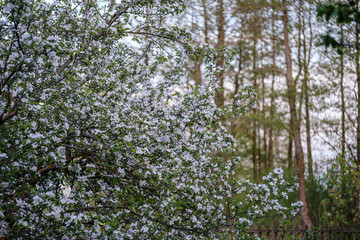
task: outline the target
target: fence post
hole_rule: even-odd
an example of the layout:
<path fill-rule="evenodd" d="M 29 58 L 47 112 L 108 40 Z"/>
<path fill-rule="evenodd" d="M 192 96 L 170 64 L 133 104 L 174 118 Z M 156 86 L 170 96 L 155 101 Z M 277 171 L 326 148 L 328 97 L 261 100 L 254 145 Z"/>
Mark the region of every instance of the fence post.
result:
<path fill-rule="evenodd" d="M 352 230 L 351 233 L 348 229 L 346 232 L 347 239 L 349 239 L 350 240 L 352 236 Z"/>
<path fill-rule="evenodd" d="M 325 230 L 323 225 L 321 225 L 320 229 L 321 229 L 319 233 L 320 239 L 324 239 L 324 232 Z"/>
<path fill-rule="evenodd" d="M 248 231 L 250 236 L 253 237 L 254 236 L 254 232 L 253 229 L 254 231 L 254 226 L 252 225 L 251 224 L 249 231 Z"/>
<path fill-rule="evenodd" d="M 267 223 L 266 230 L 267 228 L 266 232 L 266 236 L 268 240 L 270 239 L 270 231 L 271 231 L 269 226 Z"/>
<path fill-rule="evenodd" d="M 297 235 L 301 240 L 301 232 L 299 228 L 298 227 L 297 225 L 295 228 L 295 234 L 293 235 Z"/>
<path fill-rule="evenodd" d="M 259 236 L 261 239 L 262 235 L 262 225 L 260 222 L 259 229 Z"/>
<path fill-rule="evenodd" d="M 328 234 L 328 239 L 331 240 L 332 238 L 332 231 L 333 233 L 332 229 L 327 229 L 328 233 L 327 236 Z M 322 225 L 322 228 L 324 232 L 325 230 L 324 225 Z"/>

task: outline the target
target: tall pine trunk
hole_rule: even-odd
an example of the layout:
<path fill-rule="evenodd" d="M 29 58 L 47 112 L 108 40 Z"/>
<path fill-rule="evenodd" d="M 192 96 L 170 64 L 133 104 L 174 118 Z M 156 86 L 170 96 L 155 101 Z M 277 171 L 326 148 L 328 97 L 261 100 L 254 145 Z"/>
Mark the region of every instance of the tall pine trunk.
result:
<path fill-rule="evenodd" d="M 293 121 L 290 127 L 293 130 L 295 146 L 295 153 L 297 169 L 297 173 L 299 180 L 299 188 L 298 192 L 300 201 L 304 204 L 301 210 L 301 214 L 302 218 L 304 224 L 307 229 L 312 229 L 313 225 L 310 218 L 308 206 L 306 196 L 306 190 L 304 170 L 304 157 L 302 148 L 301 143 L 300 126 L 300 122 L 298 121 L 298 117 L 296 113 L 296 92 L 294 80 L 292 74 L 292 67 L 291 52 L 289 40 L 288 27 L 288 22 L 287 1 L 283 0 L 283 17 L 284 37 L 284 41 L 286 61 L 286 78 L 288 90 L 288 96 L 290 111 L 290 117 Z"/>

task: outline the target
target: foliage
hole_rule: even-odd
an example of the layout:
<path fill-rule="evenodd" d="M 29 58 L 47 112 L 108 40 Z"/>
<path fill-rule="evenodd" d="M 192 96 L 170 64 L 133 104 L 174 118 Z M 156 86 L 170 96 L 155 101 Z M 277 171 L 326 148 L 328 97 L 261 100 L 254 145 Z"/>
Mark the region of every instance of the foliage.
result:
<path fill-rule="evenodd" d="M 283 222 L 283 226 L 280 227 L 281 230 L 283 230 L 280 235 L 280 239 L 283 240 L 301 240 L 299 239 L 308 240 L 315 240 L 319 239 L 318 232 L 317 234 L 318 228 L 315 227 L 311 230 L 305 232 L 303 237 L 301 237 L 301 234 L 293 234 L 289 233 L 292 231 L 290 229 L 292 224 L 291 223 L 289 220 L 287 220 Z"/>
<path fill-rule="evenodd" d="M 329 31 L 326 35 L 323 35 L 321 44 L 335 48 L 337 52 L 341 55 L 341 66 L 340 70 L 341 80 L 342 102 L 342 128 L 343 134 L 342 139 L 342 154 L 334 160 L 328 173 L 328 190 L 329 198 L 323 201 L 327 209 L 324 219 L 329 219 L 331 226 L 346 228 L 359 228 L 359 223 L 360 197 L 359 192 L 360 188 L 359 161 L 359 156 L 355 159 L 352 143 L 345 140 L 345 136 L 350 139 L 349 135 L 345 133 L 345 112 L 348 117 L 350 112 L 345 108 L 345 102 L 343 79 L 344 70 L 343 57 L 344 51 L 348 51 L 349 56 L 355 60 L 357 93 L 357 96 L 355 100 L 357 109 L 357 118 L 359 118 L 360 111 L 358 99 L 359 93 L 359 80 L 359 26 L 360 22 L 359 1 L 327 1 L 326 4 L 320 4 L 317 9 L 318 17 L 324 17 L 327 22 L 335 19 L 338 31 L 333 34 Z M 357 128 L 354 132 L 357 136 L 352 136 L 357 142 L 356 152 L 359 152 L 359 121 L 357 121 Z M 345 154 L 346 147 L 349 153 Z"/>
<path fill-rule="evenodd" d="M 218 53 L 205 47 L 192 45 L 190 35 L 176 27 L 159 27 L 166 17 L 183 11 L 184 3 L 178 0 L 81 1 L 1 0 L 0 5 L 0 159 L 0 237 L 20 239 L 214 239 L 229 231 L 236 237 L 247 237 L 246 229 L 254 218 L 271 213 L 281 214 L 296 213 L 301 203 L 286 204 L 287 194 L 297 186 L 283 180 L 283 171 L 278 169 L 266 176 L 260 185 L 234 179 L 233 174 L 239 159 L 224 159 L 215 157 L 216 153 L 230 152 L 233 140 L 220 120 L 239 115 L 253 104 L 251 87 L 245 89 L 234 104 L 218 108 L 211 102 L 217 89 L 215 62 Z M 183 54 L 190 51 L 202 58 L 207 65 L 207 84 L 184 91 L 180 89 L 184 73 L 181 68 Z M 175 66 L 163 76 L 158 75 L 159 68 L 169 61 Z M 145 54 L 151 58 L 149 65 L 142 62 Z M 247 197 L 241 202 L 235 200 L 240 194 Z"/>
<path fill-rule="evenodd" d="M 358 10 L 357 11 L 356 1 L 328 1 L 328 3 L 319 4 L 317 7 L 317 17 L 320 19 L 324 19 L 329 23 L 333 18 L 338 25 L 357 23 L 360 23 L 360 14 Z M 347 40 L 343 38 L 340 33 L 330 30 L 325 34 L 321 35 L 319 44 L 327 47 L 331 47 L 337 50 L 339 54 L 342 54 L 343 52 L 342 48 L 355 48 L 354 42 Z"/>
<path fill-rule="evenodd" d="M 337 23 L 350 23 L 356 21 L 356 22 L 360 22 L 359 14 L 357 10 L 356 9 L 356 1 L 351 0 L 346 2 L 342 1 L 329 1 L 329 4 L 319 4 L 317 8 L 317 13 L 319 17 L 325 17 L 326 21 L 328 21 L 332 18 L 336 19 Z"/>
<path fill-rule="evenodd" d="M 329 225 L 335 228 L 356 229 L 360 228 L 359 213 L 357 210 L 357 200 L 358 186 L 360 186 L 360 177 L 358 172 L 355 167 L 355 162 L 350 159 L 344 159 L 339 157 L 333 161 L 332 165 L 327 174 L 328 180 L 327 185 L 329 197 L 322 202 L 327 210 L 323 217 L 329 221 Z M 348 155 L 347 158 L 351 158 Z"/>
<path fill-rule="evenodd" d="M 314 177 L 309 177 L 306 182 L 307 195 L 309 204 L 309 210 L 310 214 L 315 226 L 321 226 L 325 227 L 325 225 L 328 229 L 328 218 L 324 216 L 327 215 L 323 213 L 328 212 L 327 206 L 323 204 L 323 201 L 329 198 L 329 195 L 327 185 L 327 180 L 325 176 L 321 177 L 317 176 L 312 176 Z"/>

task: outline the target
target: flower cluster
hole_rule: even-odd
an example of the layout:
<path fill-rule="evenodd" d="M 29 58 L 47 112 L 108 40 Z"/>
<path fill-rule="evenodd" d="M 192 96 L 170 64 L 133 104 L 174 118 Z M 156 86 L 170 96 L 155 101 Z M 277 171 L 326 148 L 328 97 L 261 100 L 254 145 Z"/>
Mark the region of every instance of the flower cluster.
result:
<path fill-rule="evenodd" d="M 294 210 L 297 206 L 284 207 L 280 202 L 293 187 L 284 182 L 280 171 L 275 171 L 259 185 L 232 179 L 239 159 L 225 159 L 219 154 L 232 151 L 232 137 L 220 121 L 225 117 L 239 116 L 248 107 L 253 105 L 251 88 L 246 88 L 235 104 L 217 108 L 213 102 L 216 87 L 215 68 L 208 67 L 209 81 L 204 85 L 182 91 L 181 84 L 184 76 L 181 66 L 182 54 L 195 49 L 188 34 L 179 28 L 159 28 L 164 16 L 179 13 L 185 5 L 179 0 L 140 0 L 108 1 L 56 0 L 52 2 L 39 0 L 0 0 L 0 190 L 0 237 L 15 239 L 204 239 L 219 238 L 230 229 L 235 236 L 246 237 L 246 228 L 254 217 L 273 211 L 282 214 Z M 216 52 L 207 49 L 198 53 L 211 66 Z M 174 66 L 159 77 L 158 69 L 166 69 L 165 63 L 170 63 Z M 247 193 L 245 202 L 236 199 L 243 193 Z M 178 44 L 179 51 L 170 50 L 172 44 Z M 145 48 L 138 49 L 144 43 Z"/>

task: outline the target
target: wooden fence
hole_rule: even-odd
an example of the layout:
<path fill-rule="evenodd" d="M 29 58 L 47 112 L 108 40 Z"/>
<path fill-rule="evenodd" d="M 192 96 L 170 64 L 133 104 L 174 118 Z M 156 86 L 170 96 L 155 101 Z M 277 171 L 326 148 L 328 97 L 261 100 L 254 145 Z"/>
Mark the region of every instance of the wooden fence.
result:
<path fill-rule="evenodd" d="M 266 240 L 277 240 L 282 239 L 282 236 L 287 236 L 292 235 L 302 240 L 308 240 L 306 239 L 317 240 L 360 240 L 360 229 L 318 229 L 315 231 L 311 231 L 304 229 L 298 229 L 293 229 L 250 229 L 248 232 L 252 235 L 250 236 L 255 236 L 255 233 L 259 237 L 261 237 Z"/>

